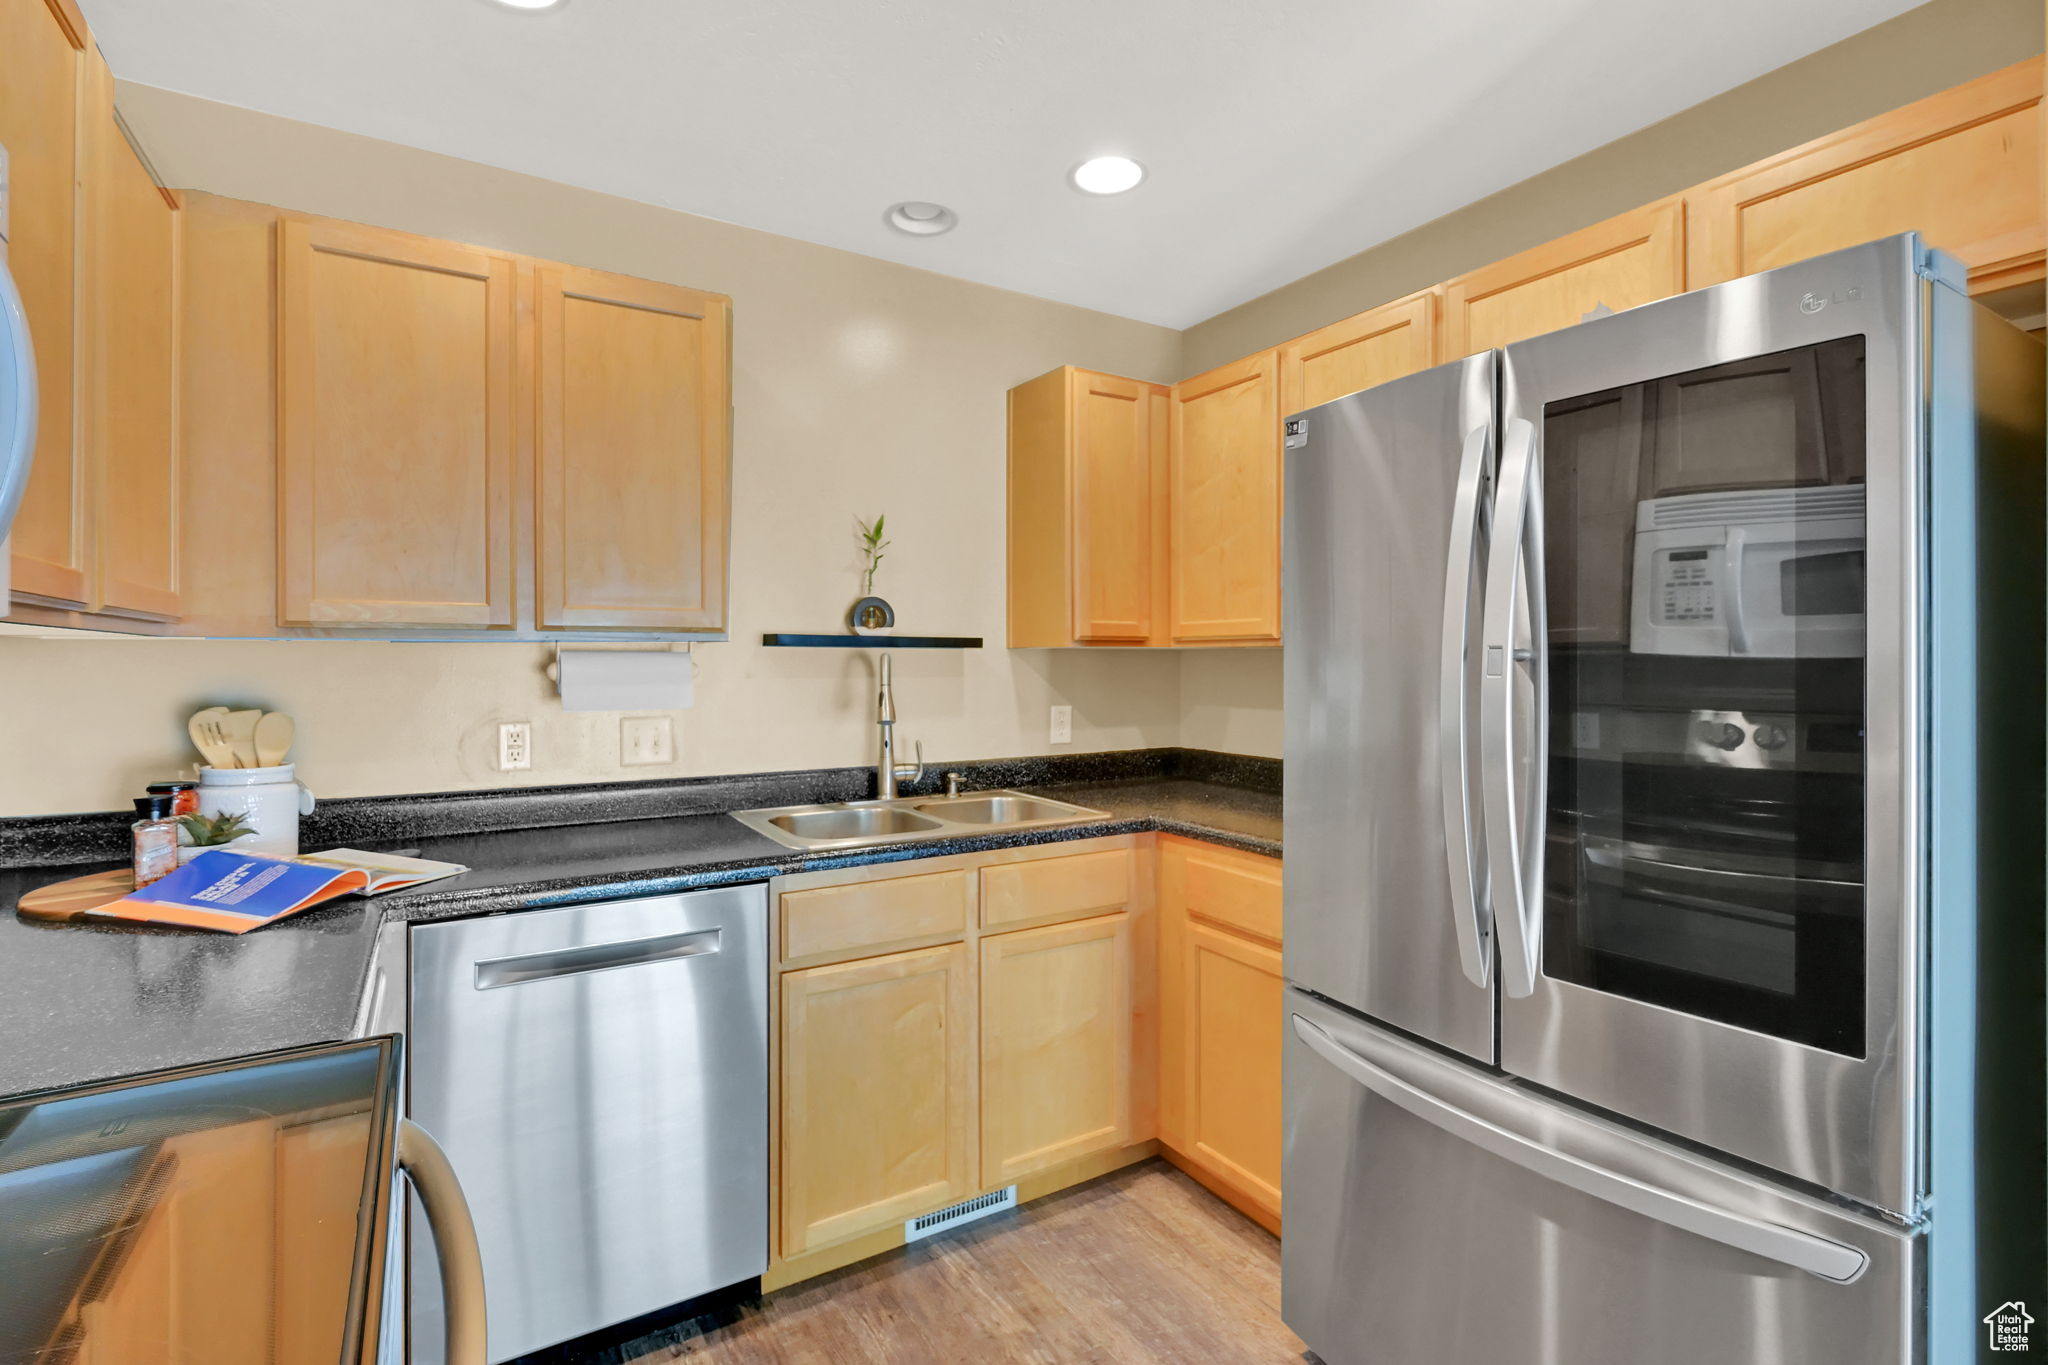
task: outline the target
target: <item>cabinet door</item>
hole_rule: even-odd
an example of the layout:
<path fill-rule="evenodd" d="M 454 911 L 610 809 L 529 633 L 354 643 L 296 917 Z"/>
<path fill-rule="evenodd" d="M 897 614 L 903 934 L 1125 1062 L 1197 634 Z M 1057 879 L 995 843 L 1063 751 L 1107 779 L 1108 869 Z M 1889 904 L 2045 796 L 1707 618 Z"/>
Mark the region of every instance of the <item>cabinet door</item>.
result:
<path fill-rule="evenodd" d="M 1691 285 L 1716 283 L 1904 231 L 1920 231 L 1930 245 L 1958 256 L 1970 270 L 1972 293 L 2027 283 L 2043 278 L 2043 150 L 2040 116 L 2044 59 L 2036 57 L 1778 155 L 1703 186 L 1687 195 Z"/>
<path fill-rule="evenodd" d="M 280 614 L 284 625 L 509 627 L 513 622 L 514 266 L 510 258 L 445 242 L 340 222 L 287 217 L 280 224 L 279 366 Z"/>
<path fill-rule="evenodd" d="M 91 532 L 89 467 L 73 425 L 76 245 L 76 135 L 82 55 L 44 0 L 0 0 L 0 142 L 9 153 L 11 235 L 7 246 L 9 268 L 20 290 L 35 350 L 38 376 L 39 422 L 33 468 L 11 532 L 13 591 L 76 607 L 90 604 Z"/>
<path fill-rule="evenodd" d="M 1131 1140 L 1132 1030 L 1132 946 L 1129 914 L 1119 914 L 993 936 L 981 940 L 982 1174 L 985 1185 L 998 1186 L 1067 1161 L 1126 1145 Z"/>
<path fill-rule="evenodd" d="M 1184 963 L 1184 1123 L 1182 1152 L 1229 1185 L 1258 1211 L 1279 1218 L 1282 1127 L 1281 1083 L 1283 974 L 1280 950 L 1196 921 L 1188 925 Z"/>
<path fill-rule="evenodd" d="M 1172 637 L 1179 641 L 1233 640 L 1272 641 L 1280 637 L 1281 442 L 1277 352 L 1267 351 L 1182 382 L 1172 391 Z"/>
<path fill-rule="evenodd" d="M 1283 414 L 1297 413 L 1433 365 L 1438 358 L 1437 318 L 1441 300 L 1440 291 L 1432 289 L 1377 307 L 1288 342 L 1279 349 Z"/>
<path fill-rule="evenodd" d="M 171 620 L 179 614 L 178 453 L 175 420 L 174 300 L 179 216 L 123 134 L 108 102 L 89 114 L 91 159 L 88 313 L 94 391 L 90 426 L 97 467 L 98 503 L 99 604 L 102 611 Z"/>
<path fill-rule="evenodd" d="M 1154 594 L 1155 543 L 1154 530 L 1156 455 L 1165 434 L 1156 431 L 1155 386 L 1086 371 L 1074 371 L 1072 393 L 1073 631 L 1077 642 L 1144 643 L 1153 632 L 1156 606 Z"/>
<path fill-rule="evenodd" d="M 718 630 L 725 628 L 730 404 L 728 299 L 688 289 L 571 267 L 543 266 L 538 275 L 538 421 L 537 468 L 539 619 L 542 629 Z"/>
<path fill-rule="evenodd" d="M 963 1199 L 974 1191 L 972 981 L 966 947 L 956 944 L 785 973 L 782 977 L 780 1251 L 784 1259 Z"/>
<path fill-rule="evenodd" d="M 1445 359 L 1455 359 L 1576 324 L 1601 307 L 1619 312 L 1684 290 L 1683 202 L 1673 199 L 1626 213 L 1467 274 L 1445 285 Z"/>

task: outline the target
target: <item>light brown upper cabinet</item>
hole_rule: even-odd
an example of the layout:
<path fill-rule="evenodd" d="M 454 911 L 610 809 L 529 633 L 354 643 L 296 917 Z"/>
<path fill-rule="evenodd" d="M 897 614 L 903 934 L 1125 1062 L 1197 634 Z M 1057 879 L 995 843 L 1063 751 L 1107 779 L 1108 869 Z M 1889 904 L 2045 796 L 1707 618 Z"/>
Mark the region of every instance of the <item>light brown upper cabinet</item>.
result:
<path fill-rule="evenodd" d="M 1012 647 L 1044 647 L 1074 644 L 1135 645 L 1167 643 L 1167 388 L 1066 366 L 1009 391 L 1008 642 Z"/>
<path fill-rule="evenodd" d="M 2043 277 L 2042 59 L 2037 56 L 1724 176 L 1688 194 L 1689 283 L 1697 288 L 1901 232 L 1917 229 L 1931 245 L 1956 256 L 1969 268 L 1972 293 L 2036 282 Z"/>
<path fill-rule="evenodd" d="M 1684 291 L 1684 204 L 1675 198 L 1626 213 L 1474 271 L 1445 285 L 1445 359 L 1455 359 L 1576 324 L 1599 307 L 1617 312 Z"/>
<path fill-rule="evenodd" d="M 111 83 L 94 53 L 93 64 L 104 97 L 86 115 L 87 170 L 84 309 L 90 400 L 81 405 L 96 481 L 97 610 L 109 615 L 172 621 L 179 615 L 179 457 L 176 417 L 176 293 L 180 213 L 156 183 L 112 113 Z"/>
<path fill-rule="evenodd" d="M 33 469 L 11 533 L 13 592 L 67 607 L 90 606 L 93 528 L 89 452 L 75 437 L 73 418 L 77 228 L 77 119 L 83 74 L 82 35 L 73 35 L 46 0 L 0 0 L 0 142 L 10 153 L 10 270 L 19 287 L 38 362 L 39 422 Z"/>
<path fill-rule="evenodd" d="M 513 516 L 515 261 L 497 253 L 356 224 L 289 216 L 280 221 L 278 339 L 279 616 L 284 625 L 509 627 L 514 613 Z"/>
<path fill-rule="evenodd" d="M 1278 351 L 1269 350 L 1181 382 L 1173 388 L 1170 472 L 1172 638 L 1179 642 L 1233 641 L 1268 642 L 1280 639 L 1281 435 Z"/>
<path fill-rule="evenodd" d="M 730 407 L 728 352 L 731 302 L 724 296 L 574 267 L 543 265 L 537 269 L 537 562 L 540 629 L 716 630 L 725 627 Z"/>
<path fill-rule="evenodd" d="M 1298 412 L 1431 366 L 1438 358 L 1438 319 L 1441 306 L 1441 289 L 1430 289 L 1367 311 L 1290 341 L 1280 348 L 1281 410 L 1285 415 Z"/>

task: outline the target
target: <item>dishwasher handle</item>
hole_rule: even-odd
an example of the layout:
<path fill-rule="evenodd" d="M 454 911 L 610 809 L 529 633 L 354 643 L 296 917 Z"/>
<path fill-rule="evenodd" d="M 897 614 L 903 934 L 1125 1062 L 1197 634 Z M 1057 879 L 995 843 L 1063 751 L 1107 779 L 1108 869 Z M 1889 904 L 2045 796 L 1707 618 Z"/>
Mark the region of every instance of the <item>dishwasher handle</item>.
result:
<path fill-rule="evenodd" d="M 722 948 L 722 930 L 714 928 L 594 945 L 565 948 L 478 961 L 474 965 L 474 989 L 487 990 L 541 980 L 694 957 L 716 955 Z"/>
<path fill-rule="evenodd" d="M 436 1250 L 444 1296 L 445 1342 L 443 1356 L 444 1365 L 487 1365 L 487 1319 L 482 1255 L 474 1221 L 461 1185 L 445 1152 L 424 1128 L 404 1117 L 397 1124 L 396 1164 L 412 1183 L 423 1205 Z"/>

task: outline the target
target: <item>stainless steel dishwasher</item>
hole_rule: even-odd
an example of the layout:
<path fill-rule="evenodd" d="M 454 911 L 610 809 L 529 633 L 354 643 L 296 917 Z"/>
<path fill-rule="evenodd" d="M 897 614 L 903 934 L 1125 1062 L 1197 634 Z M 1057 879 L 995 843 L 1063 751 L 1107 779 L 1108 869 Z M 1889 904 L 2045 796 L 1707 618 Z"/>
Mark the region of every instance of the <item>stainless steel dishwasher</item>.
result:
<path fill-rule="evenodd" d="M 767 898 L 759 884 L 419 926 L 412 930 L 409 1115 L 444 1147 L 468 1195 L 482 1249 L 490 1361 L 504 1361 L 760 1275 L 767 1265 Z M 412 1361 L 438 1361 L 440 1301 L 433 1252 L 415 1219 L 410 1253 Z"/>

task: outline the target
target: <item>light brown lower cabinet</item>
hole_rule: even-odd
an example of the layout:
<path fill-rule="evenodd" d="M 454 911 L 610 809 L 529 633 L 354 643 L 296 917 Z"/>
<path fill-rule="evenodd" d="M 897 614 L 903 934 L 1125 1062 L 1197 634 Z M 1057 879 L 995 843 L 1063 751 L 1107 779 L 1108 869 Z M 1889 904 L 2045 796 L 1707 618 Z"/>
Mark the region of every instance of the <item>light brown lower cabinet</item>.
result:
<path fill-rule="evenodd" d="M 982 1171 L 984 1184 L 1001 1185 L 1052 1166 L 1127 1145 L 1131 1140 L 1132 1044 L 1132 954 L 1130 916 L 1119 914 L 997 935 L 981 940 Z"/>
<path fill-rule="evenodd" d="M 786 1258 L 947 1205 L 973 1192 L 973 985 L 966 946 L 953 944 L 788 972 L 782 978 L 781 1125 L 780 1197 L 782 1253 Z"/>
<path fill-rule="evenodd" d="M 912 864 L 796 874 L 774 883 L 779 976 L 775 1092 L 775 1255 L 764 1284 L 776 1288 L 899 1245 L 905 1221 L 1014 1183 L 1026 1200 L 1152 1154 L 1156 1026 L 1151 904 L 1151 835 L 1124 835 L 1061 846 L 939 857 Z"/>
<path fill-rule="evenodd" d="M 1168 836 L 1160 837 L 1158 890 L 1161 943 L 1160 1136 L 1170 1158 L 1222 1198 L 1277 1233 L 1281 1222 L 1283 978 L 1281 950 L 1280 866 L 1277 860 Z"/>

